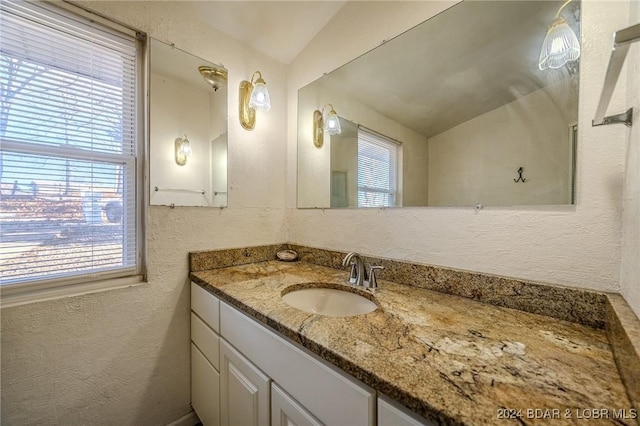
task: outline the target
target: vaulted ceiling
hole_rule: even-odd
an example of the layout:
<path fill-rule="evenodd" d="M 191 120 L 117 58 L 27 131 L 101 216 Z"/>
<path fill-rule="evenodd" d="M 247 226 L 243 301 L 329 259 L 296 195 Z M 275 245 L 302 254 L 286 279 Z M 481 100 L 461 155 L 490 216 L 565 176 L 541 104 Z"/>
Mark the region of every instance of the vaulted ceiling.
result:
<path fill-rule="evenodd" d="M 205 22 L 247 45 L 252 47 L 272 57 L 285 64 L 289 64 L 309 42 L 333 17 L 346 2 L 341 1 L 189 1 L 183 2 L 184 6 L 191 9 Z"/>

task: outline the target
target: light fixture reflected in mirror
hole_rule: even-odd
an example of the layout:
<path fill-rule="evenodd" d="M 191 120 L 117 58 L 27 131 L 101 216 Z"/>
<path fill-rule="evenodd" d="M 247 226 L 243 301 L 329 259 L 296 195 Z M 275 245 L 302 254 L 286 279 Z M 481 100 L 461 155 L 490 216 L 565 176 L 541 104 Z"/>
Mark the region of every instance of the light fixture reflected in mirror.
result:
<path fill-rule="evenodd" d="M 324 138 L 324 133 L 326 132 L 330 135 L 341 134 L 341 127 L 339 118 L 332 104 L 326 104 L 322 109 L 322 111 L 318 110 L 314 110 L 313 123 L 313 137 L 314 145 L 318 148 L 322 147 Z M 324 112 L 326 107 L 331 107 L 325 118 Z"/>
<path fill-rule="evenodd" d="M 228 71 L 222 67 L 214 66 L 199 66 L 198 70 L 206 82 L 216 91 L 218 90 L 221 84 L 225 84 L 228 77 Z"/>
<path fill-rule="evenodd" d="M 182 138 L 175 138 L 175 160 L 178 165 L 183 166 L 187 163 L 187 158 L 191 155 L 192 151 L 191 149 L 190 142 L 185 134 Z"/>
<path fill-rule="evenodd" d="M 562 67 L 568 62 L 576 60 L 580 57 L 580 45 L 577 36 L 569 26 L 564 18 L 560 17 L 561 11 L 573 0 L 567 0 L 559 9 L 554 20 L 548 30 L 542 45 L 539 60 L 539 69 L 542 70 L 549 68 L 556 69 Z"/>
<path fill-rule="evenodd" d="M 271 107 L 270 98 L 265 81 L 262 77 L 260 71 L 255 71 L 250 81 L 245 80 L 240 83 L 239 96 L 239 115 L 241 126 L 247 130 L 253 130 L 255 126 L 255 110 L 269 111 Z M 254 77 L 258 76 L 254 84 Z"/>

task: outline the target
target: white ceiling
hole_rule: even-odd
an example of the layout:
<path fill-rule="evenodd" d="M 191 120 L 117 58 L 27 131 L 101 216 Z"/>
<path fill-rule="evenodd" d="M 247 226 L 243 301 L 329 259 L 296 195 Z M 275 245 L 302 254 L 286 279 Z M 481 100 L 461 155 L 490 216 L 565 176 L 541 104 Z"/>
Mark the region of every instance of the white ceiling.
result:
<path fill-rule="evenodd" d="M 190 8 L 200 19 L 246 45 L 250 46 L 285 64 L 289 64 L 298 54 L 338 11 L 347 1 L 208 1 L 184 2 L 185 7 Z"/>

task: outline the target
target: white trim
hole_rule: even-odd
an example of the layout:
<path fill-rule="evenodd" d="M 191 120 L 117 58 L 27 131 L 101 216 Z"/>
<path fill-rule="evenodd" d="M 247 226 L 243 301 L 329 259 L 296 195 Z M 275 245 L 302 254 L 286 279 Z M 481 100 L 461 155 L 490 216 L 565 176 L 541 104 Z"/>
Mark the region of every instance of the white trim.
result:
<path fill-rule="evenodd" d="M 177 419 L 168 424 L 167 426 L 193 426 L 199 423 L 200 423 L 200 419 L 199 419 L 196 414 L 192 409 L 192 411 Z"/>
<path fill-rule="evenodd" d="M 14 141 L 5 138 L 0 141 L 2 144 L 2 151 L 18 154 L 27 154 L 43 156 L 55 156 L 84 161 L 104 162 L 114 164 L 132 163 L 136 160 L 134 156 L 126 154 L 119 154 L 97 151 L 93 151 L 77 147 L 68 147 L 43 143 L 34 143 Z"/>
<path fill-rule="evenodd" d="M 579 134 L 578 121 L 573 122 L 569 123 L 568 129 L 569 147 L 571 159 L 570 165 L 571 167 L 571 173 L 569 181 L 569 186 L 568 190 L 570 195 L 571 201 L 571 205 L 577 205 L 577 147 Z"/>
<path fill-rule="evenodd" d="M 149 86 L 150 70 L 149 39 L 145 34 L 139 33 L 137 40 L 138 45 L 136 61 L 137 65 L 136 80 L 137 89 L 136 98 L 136 124 L 135 135 L 137 139 L 136 148 L 136 206 L 137 212 L 136 216 L 137 254 L 136 263 L 139 271 L 146 279 L 147 267 L 147 243 L 146 239 L 147 229 L 148 200 L 150 199 L 148 182 L 150 160 L 148 155 L 150 143 Z"/>
<path fill-rule="evenodd" d="M 19 292 L 8 292 L 9 288 L 0 288 L 0 308 L 16 306 L 68 297 L 129 287 L 146 283 L 141 274 L 127 277 L 86 282 L 80 284 L 76 283 L 54 287 L 35 287 L 29 290 L 25 290 L 23 285 Z"/>
<path fill-rule="evenodd" d="M 136 62 L 135 125 L 135 146 L 138 150 L 133 154 L 117 154 L 94 151 L 90 152 L 84 149 L 29 143 L 11 140 L 1 140 L 2 150 L 20 154 L 62 156 L 74 159 L 119 164 L 125 164 L 132 171 L 132 184 L 135 184 L 135 217 L 130 220 L 135 221 L 136 243 L 136 266 L 127 266 L 102 272 L 95 271 L 82 274 L 51 278 L 16 281 L 0 281 L 0 307 L 12 306 L 46 300 L 136 285 L 144 282 L 145 238 L 144 216 L 146 212 L 144 198 L 143 174 L 145 169 L 146 123 L 147 100 L 145 94 L 146 81 L 145 54 L 145 35 L 131 28 L 85 10 L 81 7 L 64 2 L 47 0 L 41 1 L 28 0 L 24 3 L 16 2 L 16 9 L 35 9 L 37 13 L 51 12 L 66 22 L 77 22 L 81 25 L 87 26 L 87 20 L 108 27 L 106 33 L 121 37 L 125 35 L 133 37 L 137 43 Z M 126 238 L 125 243 L 130 241 Z"/>

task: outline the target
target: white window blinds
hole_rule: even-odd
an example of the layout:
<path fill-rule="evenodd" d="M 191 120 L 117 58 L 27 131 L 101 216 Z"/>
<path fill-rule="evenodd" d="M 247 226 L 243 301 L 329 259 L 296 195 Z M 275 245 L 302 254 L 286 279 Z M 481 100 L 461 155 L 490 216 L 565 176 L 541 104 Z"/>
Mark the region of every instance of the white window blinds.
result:
<path fill-rule="evenodd" d="M 360 127 L 358 131 L 358 207 L 392 207 L 397 205 L 398 183 L 398 155 L 399 145 L 390 139 Z"/>
<path fill-rule="evenodd" d="M 1 91 L 0 160 L 0 275 L 3 285 L 79 275 L 102 276 L 121 276 L 138 272 L 137 202 L 136 121 L 137 44 L 135 34 L 125 34 L 41 2 L 3 1 L 1 5 L 0 78 Z"/>

